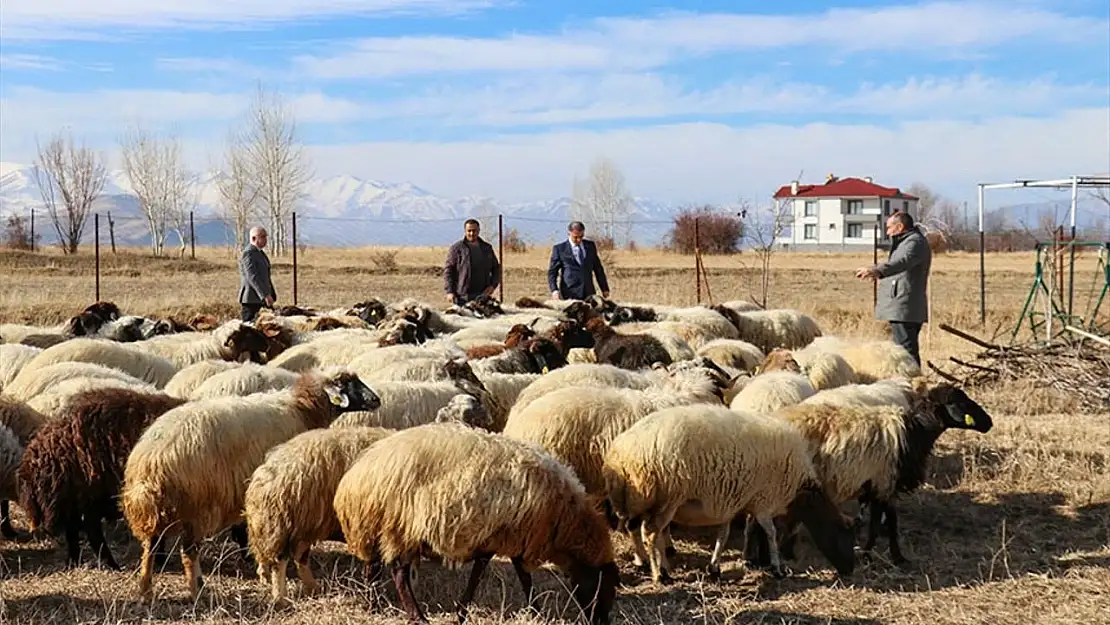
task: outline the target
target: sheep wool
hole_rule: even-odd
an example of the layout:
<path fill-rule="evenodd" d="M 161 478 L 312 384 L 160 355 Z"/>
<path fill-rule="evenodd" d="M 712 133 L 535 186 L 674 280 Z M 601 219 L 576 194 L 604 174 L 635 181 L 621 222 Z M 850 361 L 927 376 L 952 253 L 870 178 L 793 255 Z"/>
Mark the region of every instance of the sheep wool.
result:
<path fill-rule="evenodd" d="M 283 389 L 291 387 L 299 379 L 299 374 L 283 369 L 271 367 L 255 363 L 247 363 L 230 370 L 217 373 L 203 382 L 194 390 L 188 399 L 197 400 L 229 396 L 246 396 L 251 394 Z"/>
<path fill-rule="evenodd" d="M 738 411 L 751 411 L 761 413 L 771 413 L 782 407 L 799 403 L 817 392 L 807 376 L 791 371 L 773 371 L 752 377 L 730 402 L 729 407 Z"/>
<path fill-rule="evenodd" d="M 813 318 L 799 311 L 791 309 L 772 309 L 766 310 L 741 312 L 737 315 L 739 338 L 755 345 L 766 353 L 777 347 L 792 349 L 805 347 L 822 334 L 818 325 Z"/>
<path fill-rule="evenodd" d="M 143 392 L 153 393 L 159 390 L 153 385 L 135 380 L 89 377 L 78 377 L 64 380 L 46 391 L 30 399 L 26 404 L 31 408 L 37 411 L 48 419 L 58 418 L 62 416 L 68 411 L 73 400 L 82 393 L 86 391 L 111 388 L 128 389 Z"/>
<path fill-rule="evenodd" d="M 292 558 L 304 591 L 312 593 L 318 588 L 309 565 L 310 548 L 317 542 L 332 539 L 340 530 L 332 503 L 338 483 L 357 457 L 373 443 L 396 432 L 385 428 L 348 427 L 308 430 L 267 451 L 265 461 L 254 470 L 245 494 L 244 507 L 250 550 L 258 565 L 259 578 L 270 583 L 274 602 L 280 602 L 286 599 L 286 564 Z"/>
<path fill-rule="evenodd" d="M 581 363 L 559 368 L 541 376 L 522 390 L 518 395 L 509 413 L 510 420 L 533 401 L 546 394 L 568 386 L 609 387 L 636 390 L 645 389 L 660 378 L 659 372 L 655 370 L 634 371 L 603 363 Z"/>
<path fill-rule="evenodd" d="M 0 391 L 4 391 L 16 377 L 24 366 L 43 350 L 41 348 L 18 344 L 0 344 Z"/>
<path fill-rule="evenodd" d="M 343 372 L 327 374 L 304 373 L 292 388 L 244 397 L 224 397 L 190 402 L 166 412 L 145 431 L 128 456 L 120 500 L 123 512 L 133 534 L 144 544 L 139 591 L 142 596 L 150 593 L 152 580 L 152 540 L 165 532 L 182 535 L 182 559 L 191 595 L 195 598 L 201 584 L 197 549 L 199 541 L 242 521 L 243 500 L 250 475 L 264 461 L 266 450 L 309 429 L 326 427 L 343 411 L 376 409 L 381 400 L 353 374 Z"/>
<path fill-rule="evenodd" d="M 364 452 L 338 483 L 333 505 L 351 552 L 366 562 L 379 558 L 385 564 L 402 564 L 404 580 L 394 577 L 409 617 L 420 618 L 408 581 L 408 567 L 425 547 L 452 566 L 469 561 L 477 554 L 485 554 L 474 565 L 483 567 L 493 555 L 511 557 L 528 595 L 531 571 L 548 561 L 570 573 L 576 586 L 575 597 L 594 623 L 607 623 L 619 579 L 608 525 L 571 470 L 536 446 L 455 423 L 437 423 L 407 429 L 374 444 Z"/>
<path fill-rule="evenodd" d="M 764 360 L 765 355 L 759 348 L 752 344 L 738 339 L 715 339 L 698 348 L 694 355 L 707 357 L 720 366 L 747 372 L 753 371 Z"/>
<path fill-rule="evenodd" d="M 891 341 L 865 341 L 861 342 L 849 341 L 835 337 L 822 337 L 814 340 L 812 347 L 815 350 L 837 353 L 855 370 L 857 382 L 868 383 L 894 377 L 914 378 L 922 375 L 921 368 L 905 348 Z"/>
<path fill-rule="evenodd" d="M 95 339 L 78 337 L 44 350 L 24 366 L 19 376 L 28 374 L 47 366 L 63 362 L 85 362 L 99 364 L 120 370 L 155 386 L 160 389 L 164 387 L 179 369 L 167 358 L 145 352 L 136 347 L 134 343 L 120 343 L 104 339 Z"/>
<path fill-rule="evenodd" d="M 18 498 L 18 490 L 17 471 L 23 454 L 24 448 L 13 431 L 5 425 L 0 425 L 0 500 L 8 501 Z"/>
<path fill-rule="evenodd" d="M 20 442 L 24 446 L 33 438 L 35 434 L 46 422 L 46 417 L 23 402 L 0 395 L 0 425 L 10 428 Z"/>
<path fill-rule="evenodd" d="M 849 407 L 888 406 L 895 406 L 908 411 L 915 396 L 915 390 L 911 382 L 903 378 L 890 378 L 867 384 L 850 384 L 820 391 L 799 403 L 803 405 L 823 405 Z"/>
<path fill-rule="evenodd" d="M 193 391 L 205 381 L 218 373 L 231 370 L 240 367 L 241 363 L 219 359 L 207 359 L 188 366 L 180 370 L 170 381 L 164 389 L 165 393 L 171 396 L 187 399 L 192 395 Z"/>
<path fill-rule="evenodd" d="M 90 362 L 71 361 L 47 365 L 20 375 L 5 389 L 5 394 L 16 399 L 26 401 L 55 388 L 64 381 L 80 378 L 108 379 L 137 384 L 142 384 L 146 382 L 122 370 Z"/>

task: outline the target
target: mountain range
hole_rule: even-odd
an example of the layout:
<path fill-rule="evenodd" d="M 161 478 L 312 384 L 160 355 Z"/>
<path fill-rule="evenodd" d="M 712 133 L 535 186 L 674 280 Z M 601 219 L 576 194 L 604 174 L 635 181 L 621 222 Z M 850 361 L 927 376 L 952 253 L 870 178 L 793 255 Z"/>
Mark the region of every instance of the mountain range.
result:
<path fill-rule="evenodd" d="M 505 203 L 492 198 L 472 196 L 453 198 L 439 196 L 409 182 L 393 183 L 361 179 L 347 174 L 308 180 L 298 204 L 298 240 L 308 245 L 335 246 L 404 245 L 446 245 L 462 237 L 462 221 L 473 216 L 483 222 L 483 237 L 492 241 L 497 235 L 497 214 L 503 214 L 505 231 L 513 228 L 527 242 L 547 245 L 565 236 L 565 224 L 570 220 L 571 197 L 524 203 Z M 117 245 L 149 245 L 149 230 L 127 177 L 122 170 L 111 170 L 94 210 L 101 213 L 102 241 L 106 240 L 106 214 L 111 212 Z M 0 217 L 37 210 L 36 233 L 43 234 L 43 244 L 57 240 L 53 228 L 49 225 L 31 166 L 6 162 L 0 164 Z M 220 218 L 219 171 L 192 175 L 191 185 L 197 199 L 194 211 L 194 226 L 198 245 L 223 245 L 234 241 L 234 235 Z M 660 244 L 670 229 L 678 206 L 645 198 L 634 198 L 632 239 L 643 246 Z M 167 238 L 167 247 L 178 243 L 172 231 Z M 588 235 L 598 236 L 598 228 L 587 224 Z M 92 241 L 91 221 L 85 239 Z"/>

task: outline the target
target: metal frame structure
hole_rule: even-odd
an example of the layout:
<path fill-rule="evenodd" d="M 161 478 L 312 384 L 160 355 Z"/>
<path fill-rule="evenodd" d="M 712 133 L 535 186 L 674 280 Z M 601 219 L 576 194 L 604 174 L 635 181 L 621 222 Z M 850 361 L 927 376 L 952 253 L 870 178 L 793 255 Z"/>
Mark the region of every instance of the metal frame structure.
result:
<path fill-rule="evenodd" d="M 1079 188 L 1110 187 L 1110 175 L 1094 176 L 1078 176 L 1074 175 L 1068 178 L 1041 180 L 1017 180 L 1005 183 L 978 183 L 978 220 L 980 265 L 979 269 L 980 287 L 980 323 L 985 327 L 986 315 L 984 206 L 984 192 L 989 189 L 1040 188 L 1071 189 L 1070 216 L 1070 236 L 1074 242 L 1076 235 L 1076 214 Z M 1075 245 L 1069 245 L 1071 257 L 1068 282 L 1067 307 L 1066 314 L 1071 315 L 1074 296 L 1074 271 Z"/>
<path fill-rule="evenodd" d="M 1051 342 L 1054 337 L 1064 332 L 1068 326 L 1097 333 L 1110 332 L 1110 327 L 1104 329 L 1097 321 L 1099 312 L 1110 291 L 1110 242 L 1094 242 L 1072 241 L 1071 245 L 1086 248 L 1098 248 L 1098 260 L 1096 271 L 1095 282 L 1092 286 L 1091 297 L 1094 301 L 1094 306 L 1087 311 L 1087 318 L 1081 315 L 1073 315 L 1063 310 L 1063 293 L 1054 293 L 1051 287 L 1052 280 L 1046 280 L 1043 257 L 1046 251 L 1054 247 L 1054 243 L 1036 243 L 1035 278 L 1010 337 L 1011 345 L 1015 341 L 1021 329 L 1027 322 L 1034 338 L 1043 327 L 1046 342 Z M 1044 312 L 1037 312 L 1042 294 Z M 1099 287 L 1099 277 L 1103 280 L 1095 299 L 1094 289 Z M 1060 270 L 1053 259 L 1053 271 Z M 1057 294 L 1062 299 L 1057 302 Z"/>

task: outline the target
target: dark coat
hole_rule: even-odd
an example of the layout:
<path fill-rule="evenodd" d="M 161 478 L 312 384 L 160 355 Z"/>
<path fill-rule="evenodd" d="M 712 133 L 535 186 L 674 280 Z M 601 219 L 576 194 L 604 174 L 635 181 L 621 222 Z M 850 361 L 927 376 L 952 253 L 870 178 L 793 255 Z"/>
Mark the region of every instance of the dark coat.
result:
<path fill-rule="evenodd" d="M 606 275 L 597 251 L 595 242 L 583 238 L 581 245 L 585 256 L 581 265 L 575 259 L 570 241 L 566 240 L 553 246 L 549 263 L 548 276 L 549 293 L 558 290 L 562 299 L 584 299 L 596 293 L 592 279 L 596 276 L 597 284 L 601 291 L 608 292 L 609 288 Z"/>
<path fill-rule="evenodd" d="M 486 256 L 487 265 L 491 268 L 487 275 L 471 275 L 472 263 L 470 255 L 470 248 L 465 239 L 460 239 L 449 248 L 443 271 L 445 293 L 464 298 L 479 294 L 486 288 L 499 286 L 502 276 L 501 266 L 491 245 L 479 237 L 478 242 L 478 251 Z"/>
<path fill-rule="evenodd" d="M 241 284 L 238 297 L 239 304 L 263 304 L 268 294 L 277 302 L 277 296 L 271 278 L 271 269 L 269 260 L 265 252 L 251 243 L 243 251 L 239 260 Z"/>
<path fill-rule="evenodd" d="M 924 323 L 928 321 L 927 283 L 931 265 L 932 253 L 927 240 L 920 228 L 916 227 L 893 238 L 888 260 L 876 266 L 881 276 L 878 288 L 876 315 L 877 320 Z"/>

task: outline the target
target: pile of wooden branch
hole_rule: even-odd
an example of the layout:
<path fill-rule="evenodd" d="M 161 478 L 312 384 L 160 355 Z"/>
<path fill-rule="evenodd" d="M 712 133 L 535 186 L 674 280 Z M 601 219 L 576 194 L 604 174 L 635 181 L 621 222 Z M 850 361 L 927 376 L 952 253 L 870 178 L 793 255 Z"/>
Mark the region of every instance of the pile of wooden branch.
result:
<path fill-rule="evenodd" d="M 972 387 L 1006 381 L 1032 381 L 1036 386 L 1054 388 L 1075 397 L 1085 408 L 1096 410 L 1110 410 L 1110 340 L 1072 328 L 1068 331 L 1077 339 L 1069 341 L 1067 337 L 1048 343 L 1040 342 L 1011 346 L 995 345 L 944 324 L 939 324 L 941 329 L 975 344 L 984 349 L 972 360 L 965 360 L 954 357 L 948 359 L 958 367 L 949 372 L 929 361 L 928 366 L 943 378 L 965 387 Z"/>

